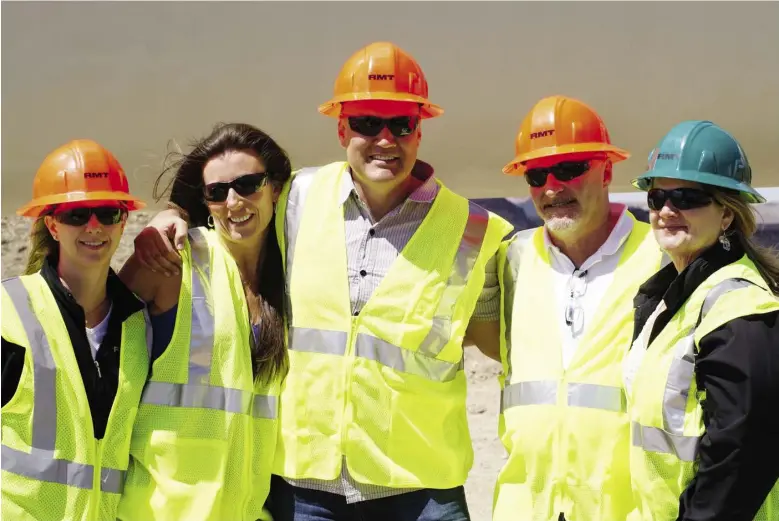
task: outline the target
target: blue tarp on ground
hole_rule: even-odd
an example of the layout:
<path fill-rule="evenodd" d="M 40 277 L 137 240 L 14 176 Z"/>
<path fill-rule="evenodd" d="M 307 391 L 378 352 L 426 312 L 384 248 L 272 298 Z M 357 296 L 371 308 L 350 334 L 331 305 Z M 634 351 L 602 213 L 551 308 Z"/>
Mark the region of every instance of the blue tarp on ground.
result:
<path fill-rule="evenodd" d="M 532 202 L 529 198 L 484 198 L 472 200 L 487 209 L 509 220 L 515 227 L 515 231 L 540 226 L 542 222 L 536 212 Z M 759 215 L 757 219 L 759 228 L 755 238 L 760 243 L 765 245 L 779 248 L 779 200 L 773 200 L 769 197 L 769 202 L 753 206 Z M 627 204 L 631 212 L 640 220 L 648 223 L 648 210 L 644 199 L 639 194 L 612 194 L 610 200 Z"/>

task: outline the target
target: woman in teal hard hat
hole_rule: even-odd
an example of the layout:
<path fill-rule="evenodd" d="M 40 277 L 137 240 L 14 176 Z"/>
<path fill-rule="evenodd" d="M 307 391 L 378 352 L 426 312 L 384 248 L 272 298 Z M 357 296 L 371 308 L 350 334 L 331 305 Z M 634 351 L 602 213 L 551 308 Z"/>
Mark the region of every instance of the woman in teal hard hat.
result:
<path fill-rule="evenodd" d="M 647 192 L 650 220 L 657 242 L 673 261 L 644 283 L 635 299 L 634 339 L 624 364 L 624 377 L 632 426 L 631 477 L 637 510 L 631 520 L 662 521 L 706 519 L 710 521 L 767 520 L 779 519 L 779 408 L 779 258 L 751 240 L 757 224 L 751 205 L 765 200 L 751 185 L 751 170 L 743 149 L 729 133 L 709 121 L 686 121 L 673 128 L 650 154 L 648 170 L 632 183 Z"/>

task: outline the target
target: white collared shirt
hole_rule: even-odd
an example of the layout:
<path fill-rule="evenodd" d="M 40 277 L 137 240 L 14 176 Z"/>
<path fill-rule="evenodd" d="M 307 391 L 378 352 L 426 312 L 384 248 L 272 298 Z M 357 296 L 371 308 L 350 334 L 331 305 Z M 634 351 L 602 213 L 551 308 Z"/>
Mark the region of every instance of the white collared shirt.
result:
<path fill-rule="evenodd" d="M 564 370 L 568 367 L 578 348 L 579 342 L 588 325 L 588 321 L 592 319 L 597 312 L 611 282 L 627 239 L 633 228 L 633 223 L 624 204 L 617 222 L 604 244 L 577 269 L 569 258 L 551 242 L 547 229 L 544 227 L 544 244 L 548 249 L 553 270 L 553 289 L 556 303 L 555 308 L 562 340 L 562 358 Z M 569 316 L 571 324 L 566 322 L 566 311 L 569 307 Z"/>

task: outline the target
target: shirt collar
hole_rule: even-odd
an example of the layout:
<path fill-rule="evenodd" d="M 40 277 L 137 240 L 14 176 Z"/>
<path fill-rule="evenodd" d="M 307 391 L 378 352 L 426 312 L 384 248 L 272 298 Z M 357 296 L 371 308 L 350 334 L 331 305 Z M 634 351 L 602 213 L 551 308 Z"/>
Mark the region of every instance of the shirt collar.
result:
<path fill-rule="evenodd" d="M 407 200 L 415 202 L 432 204 L 440 188 L 435 176 L 433 167 L 429 164 L 421 160 L 417 160 L 412 171 L 411 175 L 416 181 L 420 183 L 409 195 Z M 355 200 L 359 200 L 351 174 L 347 167 L 347 175 L 343 175 L 341 186 L 339 193 L 339 204 L 344 204 L 349 197 L 353 196 Z"/>
<path fill-rule="evenodd" d="M 106 294 L 112 304 L 112 308 L 123 321 L 133 313 L 145 308 L 145 304 L 125 285 L 112 268 L 109 268 L 109 272 L 106 282 Z M 70 309 L 79 311 L 83 321 L 83 310 L 77 302 L 70 291 L 65 287 L 60 278 L 57 270 L 58 262 L 58 252 L 54 251 L 46 258 L 41 268 L 40 273 L 48 285 L 57 300 L 63 303 Z"/>
<path fill-rule="evenodd" d="M 633 228 L 633 220 L 627 210 L 627 205 L 619 203 L 611 203 L 611 212 L 619 212 L 619 217 L 615 225 L 607 239 L 596 252 L 583 263 L 580 269 L 585 270 L 607 257 L 617 254 L 629 236 Z M 546 226 L 543 226 L 543 235 L 545 247 L 554 255 L 564 255 L 552 242 Z"/>

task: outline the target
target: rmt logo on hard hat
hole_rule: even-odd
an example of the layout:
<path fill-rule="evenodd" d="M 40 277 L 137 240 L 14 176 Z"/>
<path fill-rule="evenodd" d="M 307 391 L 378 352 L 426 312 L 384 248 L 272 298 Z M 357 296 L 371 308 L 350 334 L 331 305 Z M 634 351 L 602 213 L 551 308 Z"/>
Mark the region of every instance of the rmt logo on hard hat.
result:
<path fill-rule="evenodd" d="M 369 80 L 393 80 L 395 76 L 394 74 L 369 74 L 368 77 Z"/>
<path fill-rule="evenodd" d="M 554 135 L 555 130 L 553 129 L 548 129 L 546 130 L 534 132 L 530 134 L 530 140 Z"/>

